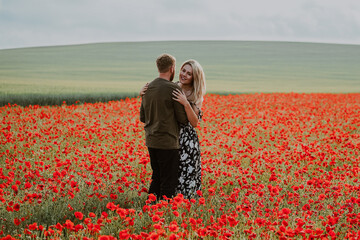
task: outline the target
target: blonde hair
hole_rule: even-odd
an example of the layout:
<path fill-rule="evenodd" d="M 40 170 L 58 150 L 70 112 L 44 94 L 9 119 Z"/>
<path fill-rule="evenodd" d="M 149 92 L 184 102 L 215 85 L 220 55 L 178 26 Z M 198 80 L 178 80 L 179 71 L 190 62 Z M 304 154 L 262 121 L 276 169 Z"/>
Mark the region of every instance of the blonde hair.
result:
<path fill-rule="evenodd" d="M 168 54 L 162 54 L 157 58 L 156 62 L 158 70 L 161 73 L 166 73 L 171 67 L 175 65 L 176 59 L 172 55 Z"/>
<path fill-rule="evenodd" d="M 190 65 L 192 67 L 193 75 L 192 73 L 193 83 L 193 91 L 191 95 L 189 96 L 189 100 L 195 102 L 193 103 L 197 104 L 203 101 L 203 96 L 205 95 L 206 91 L 205 74 L 202 67 L 196 60 L 191 59 L 186 61 L 182 64 L 181 69 L 186 65 Z"/>

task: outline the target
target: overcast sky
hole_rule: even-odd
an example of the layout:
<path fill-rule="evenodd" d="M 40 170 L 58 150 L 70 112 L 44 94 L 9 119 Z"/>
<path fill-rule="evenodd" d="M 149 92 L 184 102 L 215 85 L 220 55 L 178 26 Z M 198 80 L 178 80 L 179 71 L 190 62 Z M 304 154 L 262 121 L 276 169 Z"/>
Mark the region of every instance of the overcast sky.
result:
<path fill-rule="evenodd" d="M 261 40 L 360 44 L 360 0 L 218 0 L 52 0 L 0 0 L 0 49 L 36 46 L 46 46 L 102 42 L 135 41 L 173 40 Z"/>

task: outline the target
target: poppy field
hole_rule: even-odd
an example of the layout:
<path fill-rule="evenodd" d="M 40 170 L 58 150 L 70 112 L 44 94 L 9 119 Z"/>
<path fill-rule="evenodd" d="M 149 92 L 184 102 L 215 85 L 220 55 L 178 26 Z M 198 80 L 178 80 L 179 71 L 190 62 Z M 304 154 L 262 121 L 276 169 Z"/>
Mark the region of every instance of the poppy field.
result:
<path fill-rule="evenodd" d="M 202 190 L 199 198 L 188 200 L 179 195 L 167 201 L 156 202 L 154 196 L 146 194 L 151 176 L 148 152 L 145 143 L 143 125 L 139 120 L 140 98 L 132 98 L 104 103 L 87 103 L 78 105 L 44 106 L 35 105 L 26 107 L 8 105 L 0 108 L 1 117 L 0 184 L 0 239 L 222 239 L 360 239 L 360 94 L 324 94 L 274 93 L 268 94 L 219 95 L 212 94 L 206 95 L 203 107 L 203 120 L 197 128 L 201 146 L 202 160 Z"/>

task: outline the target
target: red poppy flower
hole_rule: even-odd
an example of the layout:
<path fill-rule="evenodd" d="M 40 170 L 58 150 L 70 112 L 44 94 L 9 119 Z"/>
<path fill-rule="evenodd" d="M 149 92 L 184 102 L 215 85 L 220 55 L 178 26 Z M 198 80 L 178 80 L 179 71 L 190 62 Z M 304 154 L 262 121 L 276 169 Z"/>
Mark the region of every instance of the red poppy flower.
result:
<path fill-rule="evenodd" d="M 74 214 L 77 219 L 82 220 L 84 216 L 83 213 L 79 212 L 75 212 Z"/>

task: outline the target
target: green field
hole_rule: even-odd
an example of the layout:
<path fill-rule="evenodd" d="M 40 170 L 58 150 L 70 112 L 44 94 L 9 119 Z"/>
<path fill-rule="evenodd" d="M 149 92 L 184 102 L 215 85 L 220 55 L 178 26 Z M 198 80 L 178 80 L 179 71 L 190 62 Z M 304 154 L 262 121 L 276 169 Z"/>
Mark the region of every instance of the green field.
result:
<path fill-rule="evenodd" d="M 164 52 L 172 53 L 177 59 L 177 73 L 182 62 L 190 58 L 198 60 L 203 67 L 207 78 L 207 91 L 215 93 L 289 92 L 326 92 L 331 93 L 360 92 L 360 45 L 322 44 L 310 43 L 269 42 L 222 41 L 170 41 L 166 42 L 128 42 L 25 48 L 0 50 L 0 96 L 5 99 L 15 95 L 31 96 L 38 95 L 99 95 L 133 94 L 138 92 L 141 86 L 157 76 L 155 60 L 158 55 Z"/>

